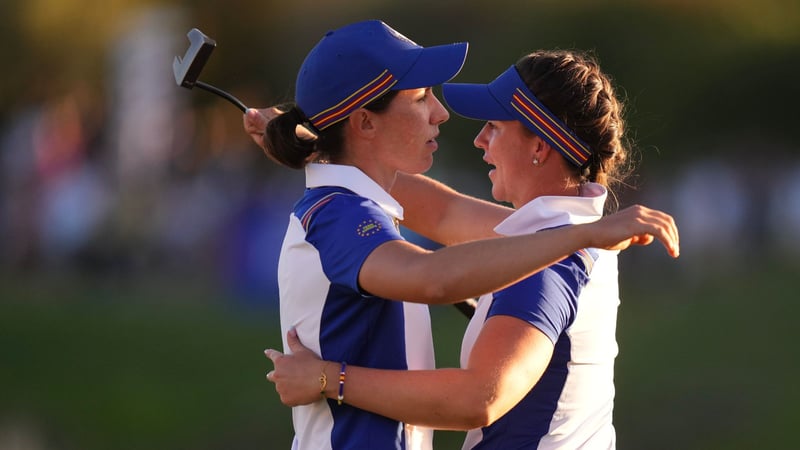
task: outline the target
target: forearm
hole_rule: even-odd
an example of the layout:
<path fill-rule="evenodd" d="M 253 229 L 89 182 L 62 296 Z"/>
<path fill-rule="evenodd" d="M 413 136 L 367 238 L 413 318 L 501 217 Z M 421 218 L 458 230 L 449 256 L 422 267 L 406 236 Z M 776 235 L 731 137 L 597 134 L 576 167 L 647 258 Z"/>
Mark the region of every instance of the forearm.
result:
<path fill-rule="evenodd" d="M 477 241 L 443 248 L 433 252 L 417 251 L 399 251 L 391 246 L 411 246 L 401 240 L 385 244 L 373 252 L 362 267 L 359 280 L 366 291 L 379 296 L 429 304 L 441 304 L 454 303 L 466 298 L 475 297 L 495 291 L 526 277 L 560 260 L 588 244 L 590 235 L 581 225 L 548 230 L 533 234 Z"/>
<path fill-rule="evenodd" d="M 421 175 L 410 175 L 400 173 L 390 193 L 396 198 L 404 208 L 404 218 L 403 225 L 412 230 L 441 244 L 448 245 L 496 236 L 493 230 L 495 226 L 513 212 L 510 208 L 462 194 L 435 180 Z"/>
<path fill-rule="evenodd" d="M 381 297 L 430 304 L 455 303 L 465 298 L 476 297 L 499 289 L 539 271 L 580 249 L 592 247 L 613 250 L 622 250 L 633 244 L 648 245 L 655 239 L 660 239 L 674 258 L 679 254 L 678 234 L 672 216 L 639 205 L 590 223 L 566 226 L 526 235 L 476 241 L 442 248 L 434 252 L 427 251 L 402 240 L 386 242 L 371 252 L 359 271 L 359 284 L 365 291 Z"/>
<path fill-rule="evenodd" d="M 440 429 L 465 430 L 482 426 L 486 423 L 486 388 L 479 386 L 478 377 L 466 370 L 458 369 L 445 369 L 418 371 L 384 370 L 351 366 L 347 366 L 345 372 L 345 380 L 342 391 L 343 403 L 403 422 Z M 341 367 L 339 363 L 329 362 L 325 367 L 328 383 L 324 393 L 327 398 L 337 400 L 339 395 L 339 372 Z"/>
<path fill-rule="evenodd" d="M 512 409 L 540 379 L 552 357 L 553 344 L 545 334 L 525 321 L 509 316 L 495 316 L 485 321 L 479 338 L 473 347 L 465 368 L 428 370 L 389 370 L 359 367 L 334 361 L 321 361 L 316 354 L 303 346 L 294 330 L 287 332 L 287 345 L 293 354 L 284 354 L 272 349 L 265 350 L 265 354 L 273 363 L 276 369 L 267 373 L 267 379 L 275 383 L 282 402 L 290 407 L 320 401 L 320 393 L 325 397 L 404 422 L 444 429 L 471 429 L 489 425 Z"/>

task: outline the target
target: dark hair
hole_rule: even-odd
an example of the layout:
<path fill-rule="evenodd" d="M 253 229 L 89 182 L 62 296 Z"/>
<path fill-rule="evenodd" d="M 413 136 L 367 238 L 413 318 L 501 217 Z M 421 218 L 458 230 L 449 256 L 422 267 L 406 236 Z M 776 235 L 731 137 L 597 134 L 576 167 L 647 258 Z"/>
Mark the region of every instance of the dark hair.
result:
<path fill-rule="evenodd" d="M 516 64 L 518 72 L 529 88 L 543 104 L 590 146 L 592 154 L 588 162 L 581 168 L 576 168 L 576 174 L 581 181 L 596 182 L 605 186 L 615 203 L 609 209 L 617 209 L 617 200 L 612 188 L 623 184 L 633 169 L 629 156 L 631 150 L 625 134 L 625 125 L 623 115 L 623 102 L 617 97 L 610 77 L 602 72 L 596 59 L 591 55 L 575 51 L 559 50 L 545 50 L 532 53 L 521 58 Z"/>
<path fill-rule="evenodd" d="M 344 148 L 344 120 L 321 131 L 314 129 L 309 120 L 295 103 L 287 103 L 279 107 L 284 113 L 270 121 L 267 125 L 264 140 L 267 154 L 275 161 L 290 168 L 301 169 L 310 161 L 310 157 L 316 153 L 317 158 L 335 162 L 340 158 Z M 362 107 L 373 112 L 380 113 L 386 109 L 399 91 L 392 90 Z M 304 126 L 315 134 L 316 138 L 308 140 L 299 138 L 295 130 L 298 125 Z"/>

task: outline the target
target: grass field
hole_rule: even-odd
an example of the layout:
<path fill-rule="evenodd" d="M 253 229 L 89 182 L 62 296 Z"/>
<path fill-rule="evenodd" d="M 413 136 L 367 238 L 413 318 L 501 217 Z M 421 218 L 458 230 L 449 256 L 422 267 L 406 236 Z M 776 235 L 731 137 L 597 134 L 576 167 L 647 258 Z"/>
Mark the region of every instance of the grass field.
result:
<path fill-rule="evenodd" d="M 268 346 L 281 348 L 275 310 L 236 303 L 195 280 L 151 282 L 57 279 L 3 279 L 0 288 L 0 448 L 13 448 L 14 443 L 32 443 L 34 449 L 261 449 L 288 448 L 292 435 L 289 410 L 282 406 L 264 374 L 271 366 L 261 351 Z M 796 322 L 800 308 L 794 286 L 800 270 L 777 265 L 768 272 L 676 283 L 671 277 L 646 288 L 623 283 L 623 300 L 618 331 L 621 353 L 617 361 L 617 399 L 615 419 L 620 449 L 705 449 L 800 448 L 800 439 L 793 430 L 800 421 L 800 364 L 795 347 L 800 335 Z M 439 366 L 455 366 L 465 319 L 452 308 L 435 307 L 433 311 Z M 436 449 L 459 449 L 463 433 L 441 432 L 436 435 Z"/>

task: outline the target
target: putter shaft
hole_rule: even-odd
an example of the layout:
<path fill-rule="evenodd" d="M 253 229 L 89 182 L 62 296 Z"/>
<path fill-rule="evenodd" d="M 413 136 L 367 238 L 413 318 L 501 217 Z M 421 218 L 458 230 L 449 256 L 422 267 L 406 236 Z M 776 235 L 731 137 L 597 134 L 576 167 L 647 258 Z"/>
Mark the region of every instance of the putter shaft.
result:
<path fill-rule="evenodd" d="M 194 85 L 197 87 L 213 93 L 224 98 L 232 103 L 240 109 L 243 113 L 246 112 L 247 108 L 241 101 L 229 93 L 204 82 L 197 80 Z"/>

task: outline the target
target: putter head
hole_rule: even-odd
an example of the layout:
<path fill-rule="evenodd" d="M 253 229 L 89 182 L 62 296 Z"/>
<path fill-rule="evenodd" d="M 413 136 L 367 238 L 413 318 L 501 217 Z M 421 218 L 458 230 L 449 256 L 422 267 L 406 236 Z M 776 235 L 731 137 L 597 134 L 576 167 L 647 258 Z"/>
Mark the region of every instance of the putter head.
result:
<path fill-rule="evenodd" d="M 190 42 L 190 46 L 183 57 L 176 56 L 173 63 L 173 70 L 176 83 L 180 86 L 192 89 L 197 81 L 200 73 L 210 56 L 216 46 L 216 42 L 204 34 L 196 28 L 192 28 L 187 35 Z"/>

